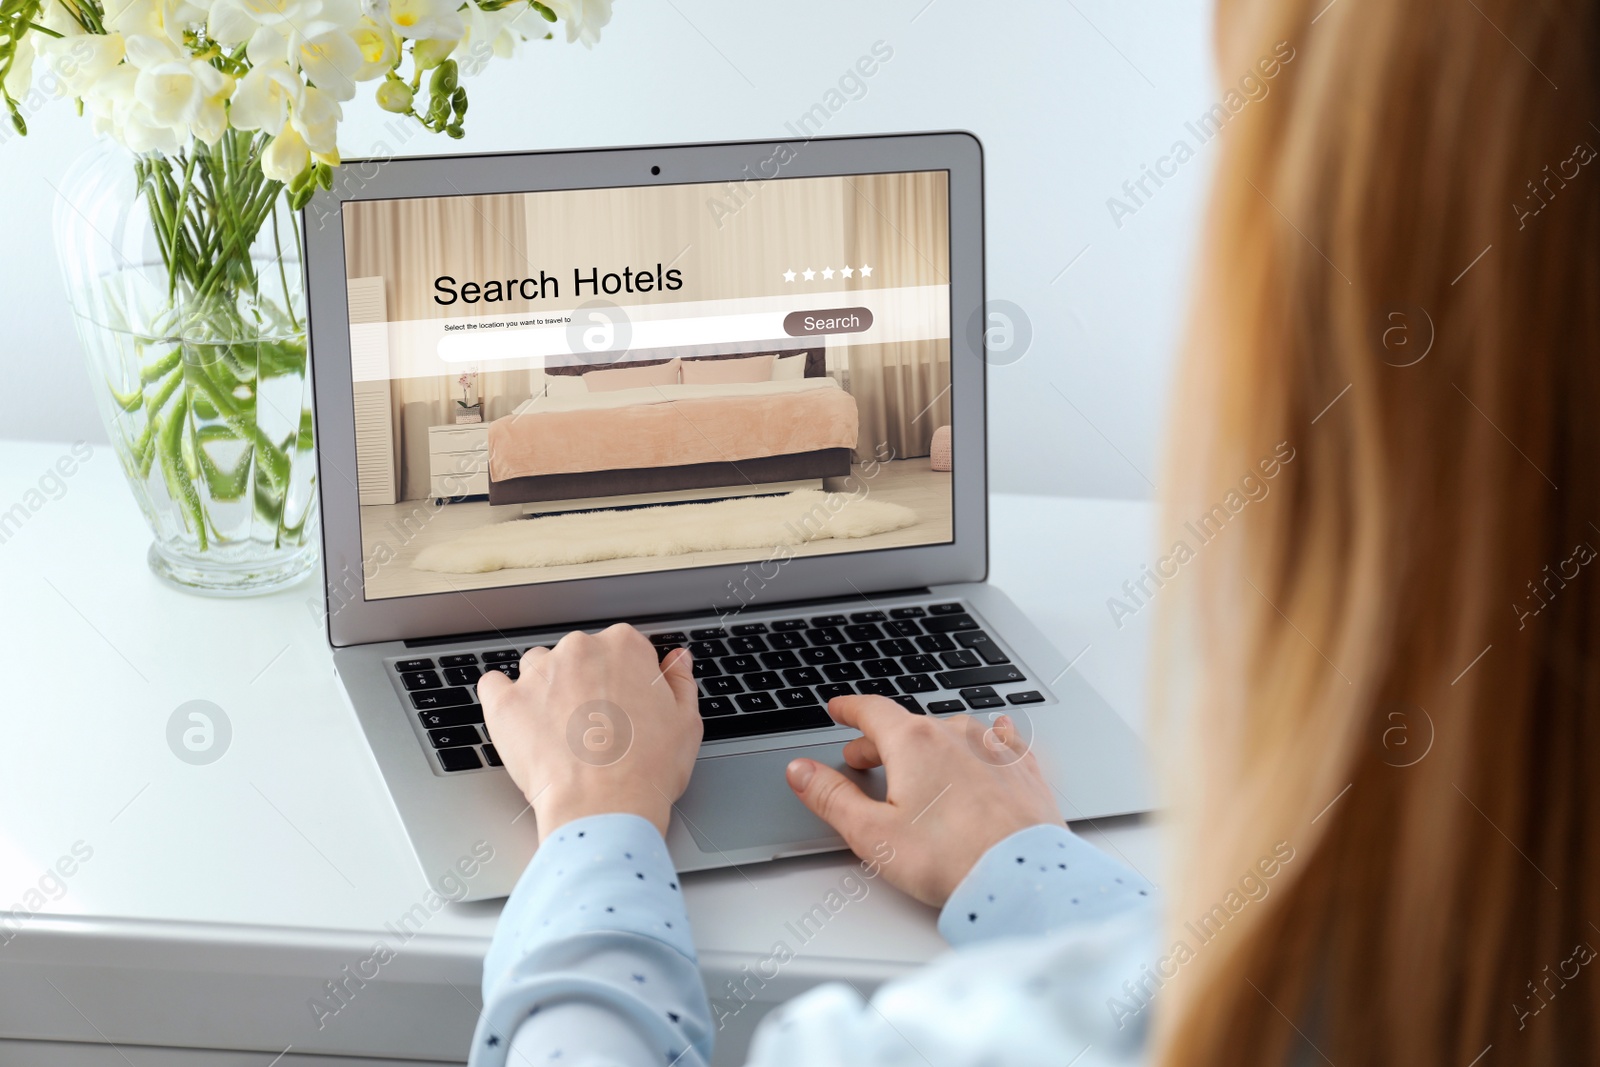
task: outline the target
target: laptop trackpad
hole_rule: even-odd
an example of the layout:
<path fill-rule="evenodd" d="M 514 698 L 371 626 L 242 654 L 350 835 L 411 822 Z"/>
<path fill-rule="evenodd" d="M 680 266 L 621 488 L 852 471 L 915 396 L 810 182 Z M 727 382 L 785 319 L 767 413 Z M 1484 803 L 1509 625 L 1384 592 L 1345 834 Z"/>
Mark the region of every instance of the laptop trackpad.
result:
<path fill-rule="evenodd" d="M 875 799 L 885 798 L 885 779 L 881 768 L 863 773 L 847 767 L 842 758 L 843 742 L 701 759 L 696 763 L 690 786 L 679 802 L 680 817 L 702 851 L 713 854 L 770 846 L 775 854 L 806 846 L 817 847 L 838 839 L 834 831 L 802 804 L 787 784 L 784 768 L 799 755 L 839 770 Z"/>

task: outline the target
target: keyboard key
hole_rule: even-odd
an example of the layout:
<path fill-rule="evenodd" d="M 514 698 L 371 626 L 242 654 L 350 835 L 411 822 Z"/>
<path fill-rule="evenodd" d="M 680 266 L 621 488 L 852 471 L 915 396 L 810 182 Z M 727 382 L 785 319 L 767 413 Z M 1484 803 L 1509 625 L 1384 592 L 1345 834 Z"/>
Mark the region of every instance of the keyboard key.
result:
<path fill-rule="evenodd" d="M 446 684 L 453 687 L 461 687 L 474 685 L 481 676 L 481 670 L 475 664 L 470 666 L 460 666 L 446 667 L 443 672 Z"/>
<path fill-rule="evenodd" d="M 927 613 L 923 607 L 917 606 L 905 606 L 891 609 L 889 613 L 892 619 L 911 619 L 924 617 Z"/>
<path fill-rule="evenodd" d="M 433 747 L 440 749 L 479 744 L 481 739 L 474 725 L 462 725 L 457 727 L 434 729 L 428 732 Z"/>
<path fill-rule="evenodd" d="M 956 602 L 949 602 L 929 606 L 927 611 L 931 614 L 937 616 L 959 614 L 965 611 L 965 607 L 961 604 Z"/>
<path fill-rule="evenodd" d="M 772 695 L 767 692 L 754 692 L 740 695 L 734 698 L 742 711 L 747 712 L 756 712 L 769 711 L 777 708 L 778 704 Z"/>
<path fill-rule="evenodd" d="M 877 641 L 877 647 L 881 655 L 898 657 L 915 654 L 916 648 L 910 641 L 899 638 Z"/>
<path fill-rule="evenodd" d="M 771 635 L 767 639 L 768 643 L 774 650 L 796 650 L 808 647 L 806 635 L 801 633 L 780 633 Z"/>
<path fill-rule="evenodd" d="M 715 661 L 708 659 L 695 659 L 692 664 L 692 673 L 695 678 L 704 678 L 716 676 L 722 673 Z"/>
<path fill-rule="evenodd" d="M 969 706 L 974 709 L 984 709 L 1004 706 L 1004 700 L 997 696 L 977 697 L 969 697 L 965 698 Z"/>
<path fill-rule="evenodd" d="M 876 678 L 886 678 L 905 673 L 896 659 L 887 658 L 864 661 L 861 666 L 869 676 Z"/>
<path fill-rule="evenodd" d="M 486 744 L 482 746 L 482 753 L 489 766 L 494 767 L 502 767 L 503 763 L 494 745 L 492 744 Z"/>
<path fill-rule="evenodd" d="M 412 693 L 410 698 L 416 710 L 428 710 L 469 705 L 475 702 L 471 691 L 463 687 Z"/>
<path fill-rule="evenodd" d="M 866 611 L 853 613 L 849 617 L 851 622 L 856 623 L 873 623 L 885 621 L 886 616 L 884 612 L 879 610 Z"/>
<path fill-rule="evenodd" d="M 844 634 L 837 627 L 817 627 L 809 631 L 807 635 L 812 645 L 836 645 L 844 643 L 846 639 Z"/>
<path fill-rule="evenodd" d="M 442 683 L 437 673 L 432 670 L 424 670 L 404 673 L 400 675 L 403 686 L 409 691 L 442 688 Z"/>
<path fill-rule="evenodd" d="M 826 646 L 819 646 L 800 650 L 799 654 L 802 661 L 807 664 L 817 666 L 838 663 L 840 659 L 839 655 L 833 648 Z"/>
<path fill-rule="evenodd" d="M 1026 681 L 1022 672 L 1014 666 L 997 665 L 971 668 L 940 673 L 935 678 L 943 688 L 957 690 L 970 686 L 987 685 Z"/>
<path fill-rule="evenodd" d="M 515 681 L 519 679 L 520 675 L 520 664 L 515 662 L 486 664 L 484 670 L 499 672 L 505 674 L 510 680 Z"/>
<path fill-rule="evenodd" d="M 925 655 L 902 656 L 901 663 L 909 672 L 931 674 L 941 669 L 940 663 L 933 656 Z"/>
<path fill-rule="evenodd" d="M 861 643 L 850 643 L 839 646 L 838 650 L 841 656 L 848 660 L 855 661 L 878 658 L 879 656 L 876 648 L 871 644 L 863 642 Z"/>
<path fill-rule="evenodd" d="M 1022 692 L 1014 692 L 1007 695 L 1007 700 L 1014 705 L 1019 705 L 1043 702 L 1045 698 L 1039 691 L 1024 691 Z"/>
<path fill-rule="evenodd" d="M 728 632 L 722 627 L 695 629 L 690 632 L 690 637 L 694 642 L 720 639 L 728 637 Z"/>
<path fill-rule="evenodd" d="M 684 632 L 664 632 L 649 635 L 649 639 L 652 644 L 672 646 L 683 645 L 690 639 Z"/>
<path fill-rule="evenodd" d="M 751 690 L 774 690 L 785 686 L 781 678 L 775 671 L 763 671 L 743 675 L 743 681 L 746 687 Z"/>
<path fill-rule="evenodd" d="M 848 683 L 831 683 L 822 685 L 816 687 L 816 692 L 819 698 L 825 703 L 836 697 L 854 695 L 854 689 Z"/>
<path fill-rule="evenodd" d="M 759 714 L 742 714 L 705 720 L 705 740 L 709 741 L 835 726 L 833 721 L 819 704 L 805 707 L 770 711 Z"/>
<path fill-rule="evenodd" d="M 722 640 L 714 639 L 697 639 L 687 646 L 692 655 L 699 658 L 721 657 L 729 654 L 729 650 Z"/>
<path fill-rule="evenodd" d="M 882 628 L 873 622 L 846 626 L 843 631 L 851 642 L 873 641 L 881 639 L 885 636 Z"/>
<path fill-rule="evenodd" d="M 866 676 L 858 664 L 848 662 L 824 666 L 822 672 L 830 681 L 839 682 L 855 681 Z"/>
<path fill-rule="evenodd" d="M 818 702 L 810 687 L 794 687 L 782 689 L 776 692 L 776 697 L 784 707 L 789 708 L 814 705 Z"/>
<path fill-rule="evenodd" d="M 897 690 L 893 682 L 888 679 L 868 679 L 857 682 L 856 687 L 859 693 L 866 694 L 888 696 L 897 696 Z"/>
<path fill-rule="evenodd" d="M 468 747 L 442 749 L 437 752 L 442 768 L 448 772 L 482 768 L 483 764 L 475 748 Z"/>
<path fill-rule="evenodd" d="M 978 623 L 969 615 L 949 615 L 926 620 L 922 625 L 928 633 L 947 633 L 965 630 L 978 629 Z"/>
<path fill-rule="evenodd" d="M 752 672 L 760 669 L 759 661 L 752 655 L 737 655 L 723 658 L 721 664 L 724 671 L 730 674 L 742 674 Z"/>
<path fill-rule="evenodd" d="M 974 651 L 988 664 L 1001 664 L 1011 662 L 1009 658 L 993 639 L 981 629 L 957 633 L 954 640 L 963 647 Z"/>
<path fill-rule="evenodd" d="M 699 703 L 700 715 L 704 718 L 735 714 L 737 710 L 733 700 L 727 696 L 709 696 L 700 698 Z"/>
<path fill-rule="evenodd" d="M 776 621 L 771 624 L 771 629 L 775 632 L 784 632 L 802 630 L 807 628 L 807 622 L 803 619 L 785 619 Z"/>
<path fill-rule="evenodd" d="M 735 636 L 748 636 L 758 634 L 764 634 L 768 632 L 767 624 L 763 623 L 743 623 L 731 626 L 731 633 Z"/>
<path fill-rule="evenodd" d="M 768 647 L 764 638 L 757 635 L 746 636 L 730 638 L 727 643 L 731 652 L 735 654 L 750 654 L 767 651 Z"/>
<path fill-rule="evenodd" d="M 967 710 L 964 702 L 960 700 L 942 700 L 933 702 L 928 705 L 928 710 L 933 713 L 961 712 Z"/>
<path fill-rule="evenodd" d="M 782 671 L 785 681 L 791 686 L 806 686 L 822 684 L 824 679 L 815 667 L 800 667 Z"/>
<path fill-rule="evenodd" d="M 397 671 L 402 673 L 431 670 L 434 666 L 433 660 L 426 658 L 415 658 L 396 662 L 394 666 Z"/>
<path fill-rule="evenodd" d="M 797 655 L 791 651 L 785 650 L 763 653 L 758 657 L 764 667 L 774 670 L 793 668 L 800 666 L 801 661 Z"/>
<path fill-rule="evenodd" d="M 896 637 L 914 637 L 922 634 L 922 627 L 915 620 L 894 620 L 884 624 L 883 628 L 888 635 Z"/>
<path fill-rule="evenodd" d="M 968 649 L 959 649 L 943 653 L 939 657 L 946 667 L 952 669 L 976 667 L 982 663 L 979 657 L 975 652 Z"/>
<path fill-rule="evenodd" d="M 658 644 L 654 646 L 659 661 L 664 661 L 667 655 L 671 653 L 676 649 L 686 647 L 681 644 Z"/>
<path fill-rule="evenodd" d="M 483 722 L 483 714 L 481 706 L 473 706 L 419 712 L 419 718 L 425 728 L 432 729 L 455 727 Z"/>
<path fill-rule="evenodd" d="M 913 696 L 900 694 L 892 697 L 895 701 L 899 703 L 909 711 L 915 714 L 926 714 L 920 702 Z"/>
<path fill-rule="evenodd" d="M 521 654 L 515 649 L 503 649 L 483 653 L 481 657 L 484 663 L 505 662 L 515 662 L 520 660 Z"/>
<path fill-rule="evenodd" d="M 923 693 L 937 690 L 938 686 L 926 674 L 915 674 L 898 677 L 897 682 L 902 692 L 907 693 Z"/>
<path fill-rule="evenodd" d="M 476 654 L 453 654 L 440 657 L 440 665 L 446 668 L 450 667 L 473 666 L 477 664 Z"/>
<path fill-rule="evenodd" d="M 810 618 L 810 625 L 814 627 L 836 627 L 844 625 L 847 621 L 844 615 L 836 614 L 818 616 Z"/>
<path fill-rule="evenodd" d="M 954 650 L 957 646 L 949 636 L 941 634 L 926 634 L 915 638 L 916 645 L 927 653 L 936 653 Z"/>
<path fill-rule="evenodd" d="M 706 693 L 715 696 L 723 696 L 744 692 L 744 687 L 738 678 L 724 676 L 706 679 L 702 687 Z"/>

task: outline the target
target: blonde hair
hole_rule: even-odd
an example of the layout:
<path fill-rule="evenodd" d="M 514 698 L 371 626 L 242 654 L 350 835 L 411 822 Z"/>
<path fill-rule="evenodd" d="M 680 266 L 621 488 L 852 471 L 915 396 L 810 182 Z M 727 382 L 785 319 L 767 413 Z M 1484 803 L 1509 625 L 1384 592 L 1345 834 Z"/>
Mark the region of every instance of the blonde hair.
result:
<path fill-rule="evenodd" d="M 1220 0 L 1218 66 L 1226 83 L 1287 41 L 1294 59 L 1221 133 L 1193 333 L 1179 379 L 1162 529 L 1175 532 L 1223 504 L 1221 532 L 1197 544 L 1164 598 L 1166 655 L 1192 652 L 1192 669 L 1161 680 L 1179 840 L 1168 943 L 1187 947 L 1154 999 L 1160 1062 L 1184 1066 L 1300 1063 L 1441 1065 L 1595 1062 L 1600 1059 L 1600 974 L 1586 973 L 1600 939 L 1600 568 L 1600 239 L 1600 182 L 1595 4 L 1502 0 Z M 1270 494 L 1233 509 L 1228 496 L 1248 473 L 1270 484 Z M 1234 907 L 1246 874 L 1270 888 Z M 1286 447 L 1293 454 L 1267 478 L 1262 463 Z"/>

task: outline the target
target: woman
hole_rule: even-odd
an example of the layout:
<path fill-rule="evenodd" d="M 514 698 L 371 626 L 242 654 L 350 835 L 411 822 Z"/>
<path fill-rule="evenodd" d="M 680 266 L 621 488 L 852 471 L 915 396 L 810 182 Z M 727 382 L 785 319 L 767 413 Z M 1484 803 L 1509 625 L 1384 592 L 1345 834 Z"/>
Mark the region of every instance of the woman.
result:
<path fill-rule="evenodd" d="M 1012 925 L 862 1004 L 851 989 L 824 987 L 779 1010 L 751 1047 L 756 1062 L 1109 1062 L 1139 1056 L 1185 1066 L 1281 1063 L 1471 1065 L 1595 1062 L 1600 1056 L 1600 977 L 1587 973 L 1600 939 L 1600 598 L 1600 262 L 1596 5 L 1506 0 L 1220 0 L 1217 66 L 1231 84 L 1286 42 L 1294 58 L 1216 137 L 1217 169 L 1191 344 L 1180 373 L 1163 530 L 1206 513 L 1283 446 L 1294 449 L 1267 498 L 1253 503 L 1168 583 L 1161 678 L 1176 871 L 1160 933 L 1132 882 L 1066 834 L 1028 759 L 980 760 L 956 733 L 977 725 L 916 719 L 869 697 L 835 700 L 829 712 L 862 730 L 849 762 L 888 767 L 893 791 L 881 806 L 805 760 L 790 768 L 790 785 L 869 862 L 878 840 L 895 842 L 881 875 L 924 901 L 946 904 L 940 931 L 964 943 L 990 892 L 1029 893 L 1004 873 L 1009 848 L 1070 852 L 1072 872 L 1028 896 Z M 489 723 L 546 836 L 486 965 L 487 1012 L 472 1054 L 496 1062 L 509 1041 L 532 1061 L 567 1043 L 565 1059 L 695 1063 L 709 1056 L 711 1020 L 703 1001 L 673 1008 L 627 987 L 639 959 L 683 1001 L 699 990 L 687 938 L 662 926 L 676 885 L 629 892 L 630 871 L 597 861 L 630 924 L 561 912 L 556 838 L 585 826 L 647 846 L 688 777 L 697 741 L 686 662 L 668 662 L 660 685 L 642 642 L 623 629 L 530 655 L 521 683 L 483 682 Z M 560 708 L 598 697 L 627 706 L 658 748 L 609 779 L 559 755 Z M 939 805 L 916 821 L 939 779 L 978 797 L 982 818 L 965 820 L 966 805 Z M 1094 915 L 1073 915 L 1066 893 L 1105 887 Z M 925 849 L 923 833 L 965 843 L 965 852 Z M 1194 936 L 1220 907 L 1229 918 L 1220 935 Z M 554 915 L 565 932 L 536 929 Z"/>

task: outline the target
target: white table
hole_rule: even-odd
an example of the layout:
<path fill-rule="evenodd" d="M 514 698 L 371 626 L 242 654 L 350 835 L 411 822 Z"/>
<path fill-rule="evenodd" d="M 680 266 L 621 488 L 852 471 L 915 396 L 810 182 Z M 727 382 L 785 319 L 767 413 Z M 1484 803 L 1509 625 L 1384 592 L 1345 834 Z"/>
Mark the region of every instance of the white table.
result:
<path fill-rule="evenodd" d="M 146 568 L 147 534 L 111 451 L 98 447 L 57 499 L 29 494 L 68 446 L 0 442 L 0 583 L 7 609 L 0 624 L 6 761 L 0 784 L 0 906 L 30 913 L 16 923 L 0 912 L 0 1063 L 264 1066 L 288 1048 L 280 1064 L 461 1063 L 477 1013 L 480 961 L 497 918 L 499 904 L 448 905 L 320 1030 L 308 1001 L 370 954 L 375 937 L 425 895 L 425 884 L 353 716 L 334 680 L 313 581 L 273 597 L 247 601 L 206 601 L 163 587 Z M 1147 612 L 1114 626 L 1104 602 L 1151 557 L 1149 504 L 998 496 L 992 504 L 992 577 L 1037 618 L 1093 685 L 1141 731 Z M 851 861 L 841 853 L 688 876 L 683 880 L 708 987 L 714 997 L 835 883 Z M 942 951 L 930 911 L 883 887 L 841 912 L 719 1037 L 718 1062 L 737 1063 L 760 1010 L 825 979 L 849 978 L 864 992 Z M 196 698 L 220 705 L 233 727 L 229 748 L 219 762 L 197 767 L 176 759 L 165 738 L 170 715 Z M 1160 881 L 1155 830 L 1147 819 L 1079 831 Z"/>

